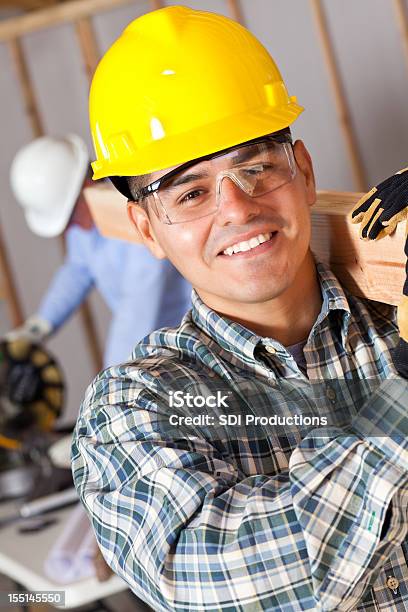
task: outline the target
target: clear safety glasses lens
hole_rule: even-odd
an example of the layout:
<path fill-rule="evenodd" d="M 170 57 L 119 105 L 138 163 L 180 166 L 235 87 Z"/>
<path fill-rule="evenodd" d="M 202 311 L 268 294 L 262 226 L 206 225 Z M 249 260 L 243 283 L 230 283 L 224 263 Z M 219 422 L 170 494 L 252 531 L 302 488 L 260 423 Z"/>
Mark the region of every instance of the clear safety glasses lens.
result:
<path fill-rule="evenodd" d="M 222 187 L 224 180 L 228 178 L 250 197 L 260 197 L 278 189 L 292 180 L 297 172 L 291 144 L 275 142 L 270 140 L 237 148 L 227 153 L 196 164 L 172 176 L 161 184 L 158 190 L 151 195 L 157 214 L 164 223 L 170 224 L 194 221 L 217 212 L 222 198 Z"/>

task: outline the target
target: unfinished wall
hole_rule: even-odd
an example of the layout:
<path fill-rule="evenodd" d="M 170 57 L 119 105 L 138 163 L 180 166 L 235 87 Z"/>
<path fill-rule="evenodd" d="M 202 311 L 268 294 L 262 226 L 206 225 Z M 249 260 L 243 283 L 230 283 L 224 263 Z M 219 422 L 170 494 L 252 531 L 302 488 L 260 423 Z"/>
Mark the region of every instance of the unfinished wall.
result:
<path fill-rule="evenodd" d="M 323 4 L 339 72 L 351 117 L 351 128 L 367 185 L 373 184 L 407 164 L 408 136 L 408 117 L 406 101 L 408 97 L 408 60 L 398 31 L 394 0 L 326 0 Z M 312 153 L 319 187 L 325 189 L 358 190 L 349 149 L 334 101 L 333 90 L 318 31 L 315 13 L 310 0 L 240 0 L 244 21 L 272 53 L 281 69 L 289 90 L 306 109 L 293 128 L 295 136 L 303 138 Z M 0 153 L 1 215 L 2 228 L 23 307 L 26 315 L 34 312 L 56 268 L 62 260 L 59 241 L 36 238 L 26 227 L 23 216 L 11 196 L 8 181 L 10 163 L 17 150 L 32 137 L 7 48 L 0 43 L 0 85 L 1 99 L 0 128 L 2 144 Z M 74 31 L 68 24 L 24 36 L 23 42 L 44 126 L 48 133 L 56 135 L 71 131 L 77 132 L 90 144 L 87 120 L 87 97 L 88 85 Z M 73 422 L 86 386 L 93 376 L 93 368 L 77 314 L 49 344 L 62 363 L 68 379 L 69 401 L 63 421 Z M 132 5 L 104 13 L 92 18 L 99 47 L 103 53 L 130 20 L 149 10 L 149 1 L 136 2 Z M 110 315 L 99 296 L 93 295 L 91 300 L 100 338 L 104 339 Z M 190 0 L 189 6 L 228 14 L 228 3 L 223 0 Z M 0 308 L 0 333 L 9 328 L 5 312 Z"/>

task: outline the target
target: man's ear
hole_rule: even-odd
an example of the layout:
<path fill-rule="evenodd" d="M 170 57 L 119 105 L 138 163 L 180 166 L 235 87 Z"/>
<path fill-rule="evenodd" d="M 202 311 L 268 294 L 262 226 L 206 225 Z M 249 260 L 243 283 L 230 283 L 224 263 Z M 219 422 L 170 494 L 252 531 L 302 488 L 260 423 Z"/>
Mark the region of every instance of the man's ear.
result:
<path fill-rule="evenodd" d="M 298 140 L 293 144 L 293 149 L 297 166 L 303 176 L 307 193 L 308 204 L 311 206 L 316 202 L 316 185 L 312 159 L 302 140 Z"/>
<path fill-rule="evenodd" d="M 147 212 L 139 205 L 133 202 L 128 202 L 127 207 L 127 213 L 130 220 L 145 245 L 157 259 L 165 259 L 166 255 L 161 246 L 156 236 Z"/>

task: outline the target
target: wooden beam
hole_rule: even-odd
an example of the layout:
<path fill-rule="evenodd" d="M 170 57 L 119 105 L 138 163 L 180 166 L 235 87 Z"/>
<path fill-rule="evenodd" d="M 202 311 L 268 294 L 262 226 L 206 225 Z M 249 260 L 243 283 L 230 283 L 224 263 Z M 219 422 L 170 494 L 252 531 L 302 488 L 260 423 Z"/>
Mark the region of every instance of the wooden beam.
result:
<path fill-rule="evenodd" d="M 9 50 L 20 87 L 26 115 L 28 119 L 33 133 L 36 138 L 43 134 L 43 128 L 40 115 L 36 105 L 34 91 L 24 54 L 21 42 L 18 38 L 8 40 L 8 46 Z"/>
<path fill-rule="evenodd" d="M 0 0 L 0 8 L 13 9 L 19 8 L 25 11 L 37 10 L 51 6 L 57 4 L 59 0 Z"/>
<path fill-rule="evenodd" d="M 359 237 L 359 225 L 351 223 L 347 216 L 362 194 L 358 193 L 327 191 L 319 191 L 316 204 L 311 209 L 312 229 L 311 248 L 321 260 L 327 263 L 345 287 L 354 295 L 396 305 L 400 301 L 402 288 L 405 278 L 405 229 L 404 224 L 400 224 L 393 235 L 378 241 L 362 241 Z M 97 185 L 85 189 L 84 194 L 98 229 L 104 236 L 139 243 L 142 239 L 126 215 L 126 198 L 113 188 L 106 185 Z"/>
<path fill-rule="evenodd" d="M 357 190 L 364 191 L 368 190 L 368 184 L 361 154 L 360 153 L 353 127 L 347 99 L 331 39 L 330 40 L 329 30 L 326 17 L 321 0 L 310 0 L 313 13 L 323 51 L 324 58 L 328 71 L 340 125 L 346 144 L 351 164 L 355 185 Z"/>
<path fill-rule="evenodd" d="M 127 198 L 113 187 L 107 184 L 102 184 L 84 188 L 84 195 L 96 226 L 101 234 L 106 237 L 137 243 L 142 243 L 141 237 L 127 215 Z"/>
<path fill-rule="evenodd" d="M 40 137 L 44 133 L 40 114 L 36 102 L 34 91 L 29 72 L 20 40 L 16 38 L 8 41 L 8 45 L 21 90 L 27 116 L 31 126 L 32 131 L 35 137 Z M 81 307 L 81 314 L 83 327 L 90 351 L 95 370 L 98 371 L 102 368 L 102 353 L 99 344 L 96 330 L 90 308 L 89 303 L 85 301 Z M 65 253 L 65 242 L 63 236 L 61 236 L 61 247 Z"/>
<path fill-rule="evenodd" d="M 162 0 L 150 0 L 151 9 L 153 10 L 157 10 L 164 7 L 164 4 Z"/>
<path fill-rule="evenodd" d="M 408 68 L 408 22 L 407 9 L 404 0 L 393 0 L 394 8 L 401 37 L 406 62 Z"/>
<path fill-rule="evenodd" d="M 22 324 L 24 320 L 24 316 L 22 310 L 20 302 L 14 282 L 12 273 L 5 246 L 1 232 L 0 233 L 0 268 L 2 292 L 1 299 L 5 299 L 11 326 L 16 327 Z"/>
<path fill-rule="evenodd" d="M 90 18 L 84 17 L 75 21 L 75 27 L 77 36 L 81 50 L 85 70 L 89 83 L 90 83 L 94 73 L 100 57 L 93 27 Z"/>
<path fill-rule="evenodd" d="M 232 18 L 238 22 L 239 23 L 244 24 L 244 21 L 242 12 L 239 0 L 227 0 L 229 12 Z"/>
<path fill-rule="evenodd" d="M 119 7 L 135 3 L 135 0 L 73 0 L 56 6 L 0 21 L 0 42 L 17 38 L 29 33 L 37 31 L 45 28 L 54 27 L 66 23 L 71 22 Z"/>
<path fill-rule="evenodd" d="M 405 223 L 400 223 L 393 235 L 377 241 L 364 241 L 359 238 L 360 225 L 351 223 L 347 216 L 362 194 L 356 193 L 321 191 L 318 195 L 318 199 L 312 210 L 312 235 L 311 248 L 321 260 L 327 263 L 345 288 L 354 295 L 390 304 L 397 305 L 401 298 L 404 281 L 406 276 L 404 247 L 406 238 Z"/>
<path fill-rule="evenodd" d="M 91 16 L 86 16 L 80 18 L 75 21 L 75 27 L 83 58 L 86 72 L 89 81 L 90 83 L 100 58 L 100 55 L 94 30 L 92 25 Z M 164 5 L 162 0 L 150 0 L 150 4 L 153 11 L 162 8 Z"/>

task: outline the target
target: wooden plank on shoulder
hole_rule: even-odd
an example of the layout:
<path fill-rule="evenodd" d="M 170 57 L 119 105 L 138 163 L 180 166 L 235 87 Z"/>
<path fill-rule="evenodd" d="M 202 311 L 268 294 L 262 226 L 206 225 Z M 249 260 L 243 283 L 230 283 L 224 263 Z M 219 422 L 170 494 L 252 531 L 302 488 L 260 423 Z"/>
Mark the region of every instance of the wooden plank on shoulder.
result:
<path fill-rule="evenodd" d="M 393 235 L 377 241 L 364 241 L 359 238 L 360 225 L 351 223 L 347 216 L 362 194 L 358 193 L 321 191 L 315 204 L 312 209 L 312 235 L 311 248 L 318 258 L 327 263 L 345 288 L 354 295 L 390 304 L 397 305 L 400 300 L 405 277 L 405 262 L 404 247 L 406 238 L 405 223 L 400 223 Z"/>
<path fill-rule="evenodd" d="M 102 235 L 108 238 L 113 238 L 141 244 L 142 241 L 140 236 L 128 217 L 127 212 L 127 199 L 108 182 L 101 183 L 91 187 L 84 188 L 84 195 L 92 215 L 95 224 Z"/>
<path fill-rule="evenodd" d="M 352 224 L 347 216 L 362 194 L 358 193 L 327 191 L 320 191 L 311 212 L 312 230 L 311 247 L 318 259 L 327 263 L 345 288 L 354 295 L 390 304 L 397 305 L 401 298 L 401 293 L 405 277 L 405 257 L 404 253 L 405 235 L 405 224 L 400 224 L 393 235 L 378 241 L 364 241 L 359 238 L 359 225 Z M 106 183 L 85 189 L 85 195 L 96 225 L 104 236 L 138 243 L 142 240 L 128 218 L 126 208 L 126 198 Z"/>

